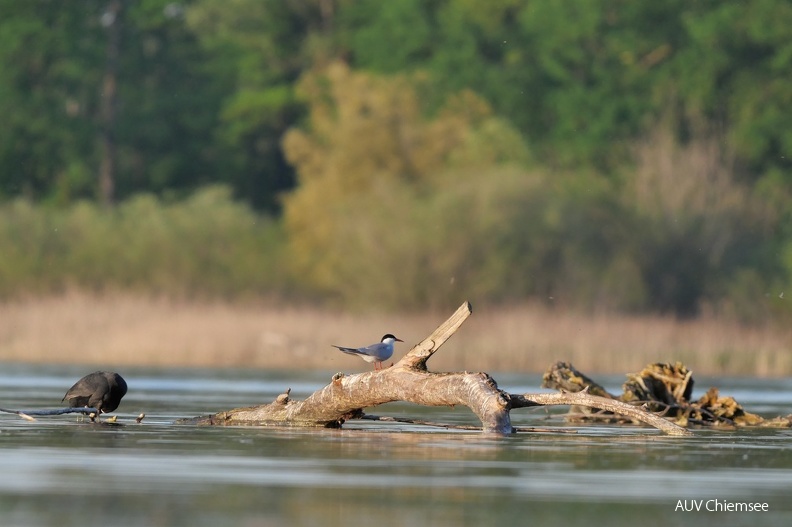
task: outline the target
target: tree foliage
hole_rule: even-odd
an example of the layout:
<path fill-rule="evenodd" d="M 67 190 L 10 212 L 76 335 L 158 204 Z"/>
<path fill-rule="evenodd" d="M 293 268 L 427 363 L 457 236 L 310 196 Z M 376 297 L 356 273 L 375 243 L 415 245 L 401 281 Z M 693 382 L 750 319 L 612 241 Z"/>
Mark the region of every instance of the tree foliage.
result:
<path fill-rule="evenodd" d="M 132 206 L 141 192 L 156 203 L 146 214 L 189 198 L 206 185 L 223 184 L 233 196 L 281 223 L 288 239 L 273 250 L 286 250 L 294 276 L 309 293 L 351 303 L 369 297 L 388 307 L 414 306 L 429 301 L 450 305 L 473 294 L 492 301 L 538 300 L 562 305 L 670 312 L 686 316 L 710 309 L 756 319 L 789 304 L 780 293 L 792 283 L 792 95 L 792 7 L 784 0 L 631 2 L 627 1 L 475 0 L 299 0 L 279 3 L 254 0 L 120 0 L 118 64 L 108 63 L 109 1 L 0 0 L 0 197 L 7 222 L 27 206 L 32 233 L 58 214 L 85 214 L 86 201 L 97 199 L 103 137 L 115 140 L 118 209 Z M 52 247 L 69 253 L 68 243 L 38 236 L 44 254 L 6 224 L 7 266 L 23 269 L 35 253 L 46 259 Z M 103 84 L 112 69 L 117 83 L 116 118 L 110 126 L 102 116 Z M 141 279 L 118 275 L 119 283 L 140 284 Z M 127 270 L 153 280 L 149 273 L 131 265 Z"/>
<path fill-rule="evenodd" d="M 448 184 L 441 174 L 459 158 L 486 155 L 490 152 L 474 154 L 467 145 L 475 139 L 474 130 L 503 125 L 494 121 L 486 104 L 468 92 L 449 99 L 449 108 L 431 119 L 424 117 L 418 91 L 411 80 L 403 77 L 385 78 L 353 72 L 342 63 L 333 63 L 324 70 L 307 74 L 300 83 L 300 93 L 308 101 L 310 118 L 306 129 L 293 129 L 284 137 L 284 148 L 290 162 L 298 169 L 299 187 L 285 202 L 285 222 L 291 245 L 295 271 L 316 287 L 342 297 L 362 294 L 374 282 L 380 281 L 380 289 L 388 289 L 393 297 L 384 301 L 394 305 L 405 302 L 416 288 L 431 248 L 431 238 L 413 240 L 418 231 L 433 228 L 425 221 L 440 220 L 439 216 L 421 217 L 421 209 Z M 454 105 L 464 107 L 465 113 L 454 111 Z M 517 155 L 526 149 L 518 143 Z M 424 247 L 415 247 L 412 242 L 424 243 Z M 374 295 L 384 299 L 387 295 Z"/>
<path fill-rule="evenodd" d="M 304 128 L 289 131 L 283 142 L 289 159 L 298 169 L 299 187 L 285 202 L 285 220 L 293 269 L 304 281 L 351 305 L 358 301 L 375 308 L 415 305 L 445 306 L 465 297 L 494 301 L 538 296 L 544 299 L 591 303 L 611 296 L 625 279 L 621 260 L 612 258 L 627 233 L 616 225 L 622 207 L 607 196 L 605 181 L 592 175 L 583 179 L 564 176 L 551 177 L 527 168 L 531 153 L 517 132 L 491 113 L 489 106 L 469 92 L 453 95 L 433 118 L 425 117 L 419 97 L 421 82 L 404 77 L 386 78 L 353 72 L 343 64 L 334 64 L 322 71 L 308 74 L 299 85 L 310 107 L 310 119 Z M 636 302 L 635 293 L 626 290 L 619 293 L 618 304 Z M 614 277 L 595 287 L 597 273 L 612 272 Z M 612 230 L 601 233 L 596 221 Z"/>
<path fill-rule="evenodd" d="M 35 0 L 28 2 L 3 1 L 0 5 L 0 33 L 3 66 L 0 70 L 0 108 L 9 121 L 0 134 L 0 195 L 19 195 L 62 202 L 96 196 L 99 158 L 101 79 L 105 73 L 107 37 L 103 25 L 106 1 L 58 2 Z M 216 124 L 222 79 L 213 79 L 202 67 L 203 56 L 194 35 L 185 29 L 179 10 L 169 10 L 165 0 L 150 0 L 125 3 L 119 15 L 122 38 L 117 75 L 118 95 L 117 126 L 112 132 L 119 152 L 115 185 L 120 199 L 142 191 L 162 193 L 190 190 L 208 182 L 222 180 L 222 151 L 212 145 L 212 131 Z"/>

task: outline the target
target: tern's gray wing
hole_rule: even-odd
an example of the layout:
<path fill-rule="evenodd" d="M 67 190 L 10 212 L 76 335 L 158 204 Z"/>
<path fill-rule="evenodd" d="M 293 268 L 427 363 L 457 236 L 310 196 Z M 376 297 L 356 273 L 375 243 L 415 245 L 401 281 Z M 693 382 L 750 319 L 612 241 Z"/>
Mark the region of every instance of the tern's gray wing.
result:
<path fill-rule="evenodd" d="M 387 344 L 383 343 L 376 343 L 361 349 L 364 354 L 374 357 L 380 362 L 384 361 L 391 357 L 393 353 L 393 348 Z"/>
<path fill-rule="evenodd" d="M 332 345 L 347 354 L 356 355 L 375 358 L 377 362 L 381 362 L 390 358 L 393 352 L 391 347 L 384 343 L 377 343 L 366 347 L 356 348 L 351 348 Z"/>

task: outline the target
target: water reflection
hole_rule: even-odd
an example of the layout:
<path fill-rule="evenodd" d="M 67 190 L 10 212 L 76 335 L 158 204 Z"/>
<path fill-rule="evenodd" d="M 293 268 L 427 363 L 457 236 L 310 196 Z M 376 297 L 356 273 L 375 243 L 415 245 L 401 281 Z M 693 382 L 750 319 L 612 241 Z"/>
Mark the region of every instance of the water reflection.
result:
<path fill-rule="evenodd" d="M 326 383 L 331 375 L 189 370 L 123 372 L 131 388 L 121 407 L 120 426 L 95 426 L 71 416 L 42 418 L 33 424 L 9 415 L 0 415 L 0 515 L 3 525 L 243 525 L 460 525 L 548 523 L 634 525 L 638 514 L 642 525 L 704 524 L 735 525 L 749 522 L 764 525 L 788 525 L 792 516 L 792 432 L 785 430 L 698 431 L 693 438 L 672 438 L 643 427 L 576 426 L 577 434 L 557 433 L 524 434 L 503 438 L 390 423 L 354 422 L 342 430 L 175 426 L 172 420 L 270 400 L 290 386 L 294 397 L 302 397 Z M 0 372 L 0 401 L 7 407 L 55 407 L 68 386 L 86 372 L 67 369 L 11 366 Z M 766 500 L 771 510 L 754 519 L 738 514 L 673 512 L 678 499 Z M 459 423 L 476 423 L 467 409 L 426 409 L 394 403 L 376 413 Z M 764 381 L 738 385 L 745 395 L 788 414 L 792 409 L 792 386 L 768 386 Z M 565 426 L 556 412 L 532 411 L 514 415 L 521 426 Z M 518 391 L 538 391 L 539 379 L 505 375 L 500 384 L 524 387 Z M 133 423 L 139 411 L 149 415 L 141 424 Z"/>

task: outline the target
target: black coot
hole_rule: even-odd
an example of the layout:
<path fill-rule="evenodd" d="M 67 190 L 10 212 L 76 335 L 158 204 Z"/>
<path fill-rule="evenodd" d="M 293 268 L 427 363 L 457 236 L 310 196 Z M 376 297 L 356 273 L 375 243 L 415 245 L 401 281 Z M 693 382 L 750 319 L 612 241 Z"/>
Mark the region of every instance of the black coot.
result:
<path fill-rule="evenodd" d="M 75 383 L 68 391 L 62 401 L 67 401 L 70 407 L 84 407 L 95 408 L 100 414 L 114 411 L 119 405 L 121 400 L 127 391 L 127 385 L 125 381 L 118 373 L 98 371 L 87 375 Z"/>

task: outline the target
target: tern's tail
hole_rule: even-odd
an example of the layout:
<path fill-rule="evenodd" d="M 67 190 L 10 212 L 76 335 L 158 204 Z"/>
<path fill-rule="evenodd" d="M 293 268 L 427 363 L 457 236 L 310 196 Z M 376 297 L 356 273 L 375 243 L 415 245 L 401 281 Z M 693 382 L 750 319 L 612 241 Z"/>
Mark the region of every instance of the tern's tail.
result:
<path fill-rule="evenodd" d="M 358 355 L 363 354 L 357 349 L 353 348 L 343 347 L 335 345 L 330 345 L 338 349 L 347 354 L 356 355 Z"/>

